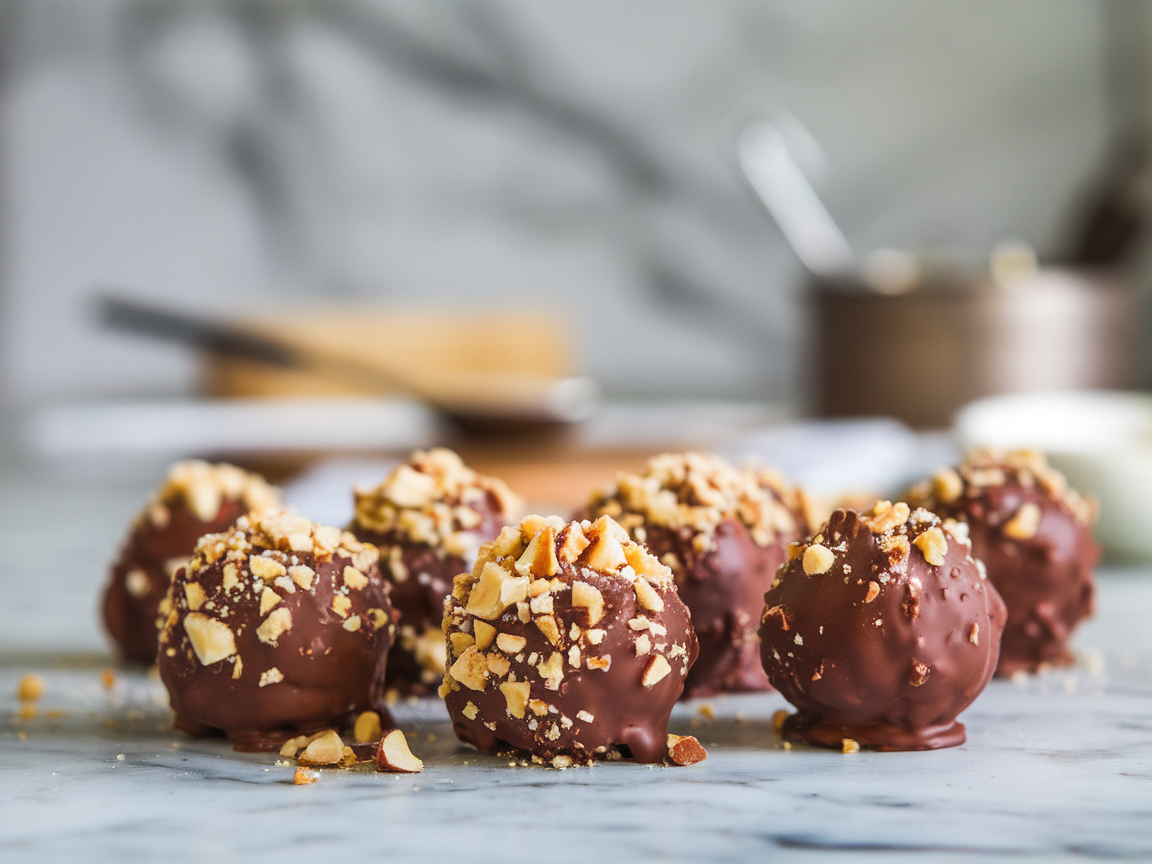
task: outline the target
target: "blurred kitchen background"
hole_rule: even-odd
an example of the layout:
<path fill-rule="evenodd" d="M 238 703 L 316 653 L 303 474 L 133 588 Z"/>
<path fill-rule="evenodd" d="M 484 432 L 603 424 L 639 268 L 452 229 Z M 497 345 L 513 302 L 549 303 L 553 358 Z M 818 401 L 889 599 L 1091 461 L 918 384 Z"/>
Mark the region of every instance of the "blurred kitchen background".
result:
<path fill-rule="evenodd" d="M 1146 221 L 1152 10 L 1139 0 L 971 0 L 962 4 L 888 0 L 629 2 L 527 0 L 5 0 L 0 6 L 0 394 L 4 460 L 9 477 L 104 469 L 156 482 L 160 463 L 180 455 L 229 456 L 291 478 L 322 453 L 342 455 L 328 477 L 361 476 L 408 448 L 445 440 L 541 501 L 569 504 L 614 471 L 662 448 L 698 446 L 775 461 L 825 495 L 883 491 L 974 443 L 1036 443 L 1066 419 L 1042 420 L 1024 437 L 983 418 L 950 432 L 954 412 L 975 398 L 1008 391 L 1121 390 L 1128 441 L 1152 431 L 1152 408 L 1138 392 L 1149 382 Z M 1084 417 L 1076 401 L 1024 411 L 1031 417 Z M 850 450 L 848 468 L 828 461 Z"/>

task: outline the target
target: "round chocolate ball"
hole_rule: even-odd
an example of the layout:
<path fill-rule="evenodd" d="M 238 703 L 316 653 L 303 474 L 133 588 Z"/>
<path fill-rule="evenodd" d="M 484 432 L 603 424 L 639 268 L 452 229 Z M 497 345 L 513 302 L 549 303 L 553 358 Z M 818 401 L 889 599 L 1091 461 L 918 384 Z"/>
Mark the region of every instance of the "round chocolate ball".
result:
<path fill-rule="evenodd" d="M 698 650 L 689 614 L 677 595 L 671 573 L 609 517 L 566 524 L 558 517 L 529 516 L 516 527 L 506 527 L 494 542 L 482 547 L 473 572 L 458 575 L 445 609 L 443 625 L 451 661 L 441 687 L 458 738 L 485 752 L 520 752 L 559 768 L 604 759 L 630 758 L 645 763 L 661 762 L 669 755 L 668 719 Z"/>
<path fill-rule="evenodd" d="M 261 477 L 228 464 L 213 465 L 196 460 L 173 463 L 165 481 L 133 523 L 109 576 L 102 603 L 104 625 L 126 661 L 149 666 L 156 661 L 160 618 L 158 611 L 174 572 L 189 561 L 200 536 L 225 530 L 247 512 L 277 510 L 281 505 L 279 491 Z"/>
<path fill-rule="evenodd" d="M 438 448 L 417 452 L 394 470 L 377 488 L 355 491 L 355 515 L 348 529 L 361 541 L 374 544 L 380 549 L 380 570 L 392 587 L 391 600 L 399 615 L 396 644 L 389 657 L 386 688 L 401 695 L 427 695 L 433 693 L 444 676 L 446 657 L 441 625 L 444 598 L 450 593 L 454 576 L 471 568 L 480 545 L 495 538 L 502 527 L 518 519 L 523 505 L 502 481 L 475 473 L 451 450 Z"/>
<path fill-rule="evenodd" d="M 794 547 L 768 593 L 760 627 L 762 661 L 772 683 L 799 711 L 785 721 L 783 732 L 787 738 L 839 749 L 846 738 L 879 750 L 923 750 L 958 745 L 965 740 L 964 726 L 955 719 L 985 687 L 995 670 L 1006 614 L 1005 605 L 972 556 L 963 525 L 902 503 L 879 502 L 869 513 L 837 509 L 815 537 Z"/>
<path fill-rule="evenodd" d="M 617 519 L 635 541 L 644 545 L 673 572 L 680 598 L 690 609 L 701 652 L 686 682 L 685 698 L 733 692 L 771 689 L 760 662 L 757 630 L 765 594 L 786 554 L 788 544 L 807 535 L 802 494 L 787 484 L 778 472 L 739 470 L 710 453 L 663 454 L 650 460 L 645 475 L 620 474 L 614 486 L 594 497 L 588 511 L 593 518 L 603 514 Z"/>
<path fill-rule="evenodd" d="M 1078 622 L 1093 613 L 1094 586 L 1093 570 L 1101 554 L 1090 529 L 1095 517 L 1094 504 L 1069 487 L 1063 475 L 1048 465 L 1044 455 L 1033 451 L 999 452 L 983 450 L 973 452 L 955 469 L 940 469 L 932 480 L 913 488 L 909 498 L 943 516 L 967 523 L 974 556 L 980 560 L 1007 605 L 1008 616 L 997 674 L 1007 677 L 1019 671 L 1035 672 L 1046 664 L 1065 665 L 1073 660 L 1065 645 Z"/>
<path fill-rule="evenodd" d="M 337 528 L 318 525 L 294 514 L 242 516 L 228 532 L 202 537 L 189 564 L 176 573 L 162 607 L 166 620 L 160 636 L 159 672 L 169 694 L 177 728 L 195 736 L 224 731 L 238 750 L 274 749 L 289 738 L 338 724 L 359 711 L 380 710 L 386 657 L 392 641 L 393 624 L 387 584 L 379 574 L 376 548 Z"/>

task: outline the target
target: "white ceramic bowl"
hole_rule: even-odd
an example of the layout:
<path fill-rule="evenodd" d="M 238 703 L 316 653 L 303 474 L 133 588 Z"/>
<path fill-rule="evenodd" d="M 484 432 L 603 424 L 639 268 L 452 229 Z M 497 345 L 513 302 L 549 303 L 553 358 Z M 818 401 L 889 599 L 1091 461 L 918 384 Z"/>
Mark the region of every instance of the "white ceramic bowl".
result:
<path fill-rule="evenodd" d="M 1061 392 L 1009 394 L 985 398 L 965 406 L 955 418 L 956 438 L 963 447 L 986 446 L 1007 449 L 1026 447 L 1046 451 L 1052 465 L 1067 474 L 1070 484 L 1083 493 L 1096 496 L 1100 505 L 1100 518 L 1094 533 L 1108 555 L 1120 558 L 1152 560 L 1152 396 L 1141 393 L 1102 391 L 1071 391 Z"/>

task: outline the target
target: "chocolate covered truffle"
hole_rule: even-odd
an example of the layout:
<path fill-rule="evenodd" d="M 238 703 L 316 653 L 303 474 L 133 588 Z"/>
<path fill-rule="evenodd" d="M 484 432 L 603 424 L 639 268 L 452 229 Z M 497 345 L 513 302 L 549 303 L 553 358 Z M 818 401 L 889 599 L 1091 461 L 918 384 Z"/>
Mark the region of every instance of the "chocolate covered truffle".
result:
<path fill-rule="evenodd" d="M 399 615 L 396 644 L 388 660 L 387 688 L 402 694 L 423 695 L 433 693 L 444 676 L 446 658 L 441 624 L 444 598 L 450 593 L 454 576 L 471 568 L 480 545 L 495 538 L 503 526 L 519 519 L 522 503 L 502 481 L 475 473 L 451 450 L 440 448 L 416 452 L 375 489 L 355 491 L 355 514 L 349 530 L 362 541 L 380 547 L 380 570 L 392 586 L 391 600 Z"/>
<path fill-rule="evenodd" d="M 878 502 L 868 514 L 838 509 L 812 540 L 791 546 L 790 556 L 767 595 L 760 630 L 762 659 L 770 681 L 799 711 L 784 722 L 784 737 L 828 747 L 866 746 L 882 750 L 923 750 L 958 745 L 965 740 L 964 726 L 955 719 L 985 687 L 995 670 L 1006 613 L 1004 603 L 973 558 L 964 525 L 900 503 Z"/>
<path fill-rule="evenodd" d="M 250 510 L 277 510 L 280 506 L 279 491 L 259 476 L 227 464 L 213 465 L 196 460 L 173 463 L 163 486 L 157 491 L 134 522 L 111 571 L 102 604 L 104 625 L 128 662 L 151 665 L 156 659 L 160 621 L 158 610 L 174 571 L 188 562 L 201 535 L 223 531 Z"/>
<path fill-rule="evenodd" d="M 787 544 L 806 536 L 802 496 L 773 471 L 738 470 L 710 453 L 665 454 L 650 460 L 646 475 L 620 474 L 615 485 L 594 498 L 589 510 L 593 518 L 605 513 L 615 519 L 673 571 L 679 595 L 690 610 L 701 652 L 689 675 L 684 696 L 689 698 L 727 691 L 753 691 L 770 689 L 760 661 L 757 631 L 764 595 L 786 555 Z"/>
<path fill-rule="evenodd" d="M 227 532 L 202 537 L 189 564 L 176 572 L 161 610 L 167 615 L 160 639 L 159 672 L 168 690 L 177 728 L 195 736 L 223 730 L 239 750 L 275 749 L 289 738 L 337 725 L 359 711 L 380 708 L 387 652 L 392 642 L 393 623 L 387 584 L 379 574 L 376 547 L 358 542 L 351 534 L 287 513 L 242 517 Z"/>
<path fill-rule="evenodd" d="M 670 570 L 635 542 L 610 517 L 566 524 L 557 517 L 529 516 L 516 527 L 506 527 L 495 541 L 482 547 L 473 572 L 458 575 L 445 609 L 443 624 L 451 662 L 441 687 L 458 738 L 488 753 L 517 752 L 559 767 L 621 757 L 652 764 L 671 757 L 667 721 L 698 651 L 689 613 L 678 597 Z"/>
<path fill-rule="evenodd" d="M 1092 537 L 1095 504 L 1069 487 L 1063 475 L 1048 465 L 1044 455 L 1033 451 L 998 452 L 983 449 L 970 454 L 957 469 L 940 469 L 932 480 L 913 489 L 909 498 L 943 516 L 967 523 L 975 557 L 982 561 L 989 577 L 1007 604 L 1008 616 L 997 674 L 1008 676 L 1018 671 L 1035 672 L 1044 664 L 1063 665 L 1073 660 L 1065 645 L 1077 622 L 1093 613 L 1094 590 L 1093 569 L 1101 554 Z"/>

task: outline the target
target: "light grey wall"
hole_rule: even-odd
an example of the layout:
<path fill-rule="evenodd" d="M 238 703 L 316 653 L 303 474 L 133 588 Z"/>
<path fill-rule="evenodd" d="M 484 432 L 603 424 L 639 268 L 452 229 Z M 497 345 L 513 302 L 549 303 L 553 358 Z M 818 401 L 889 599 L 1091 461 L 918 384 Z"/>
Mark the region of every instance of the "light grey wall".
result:
<path fill-rule="evenodd" d="M 822 0 L 818 2 L 535 0 L 384 0 L 163 2 L 152 0 L 28 0 L 7 17 L 0 117 L 0 198 L 3 382 L 13 406 L 88 395 L 185 392 L 192 384 L 193 364 L 183 352 L 93 332 L 83 300 L 96 283 L 125 284 L 142 295 L 215 312 L 318 296 L 478 306 L 538 303 L 566 311 L 578 330 L 584 364 L 614 393 L 731 395 L 803 400 L 803 275 L 778 233 L 737 177 L 729 151 L 739 120 L 784 107 L 809 128 L 826 151 L 829 172 L 820 190 L 856 250 L 949 244 L 982 254 L 1006 235 L 1054 248 L 1075 194 L 1099 166 L 1106 134 L 1099 5 L 1081 0 Z"/>

